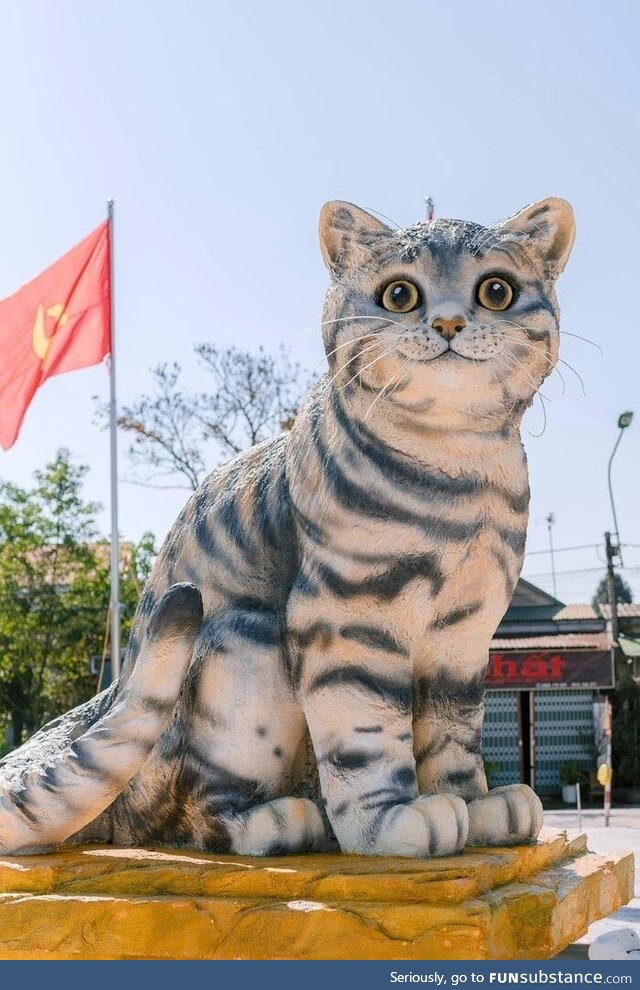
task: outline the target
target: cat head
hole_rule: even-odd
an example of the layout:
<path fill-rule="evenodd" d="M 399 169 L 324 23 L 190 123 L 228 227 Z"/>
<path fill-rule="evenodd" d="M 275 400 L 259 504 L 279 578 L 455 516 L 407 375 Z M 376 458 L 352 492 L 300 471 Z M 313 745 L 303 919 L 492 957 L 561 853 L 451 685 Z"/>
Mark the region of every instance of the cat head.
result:
<path fill-rule="evenodd" d="M 491 429 L 517 422 L 557 360 L 559 312 L 553 286 L 570 254 L 575 231 L 572 207 L 562 199 L 548 198 L 489 228 L 467 221 L 441 219 L 394 230 L 355 205 L 343 202 L 327 202 L 320 215 L 321 250 L 332 277 L 324 308 L 323 337 L 333 383 L 350 401 L 376 402 L 378 417 L 382 410 L 425 415 L 434 425 L 458 428 Z"/>

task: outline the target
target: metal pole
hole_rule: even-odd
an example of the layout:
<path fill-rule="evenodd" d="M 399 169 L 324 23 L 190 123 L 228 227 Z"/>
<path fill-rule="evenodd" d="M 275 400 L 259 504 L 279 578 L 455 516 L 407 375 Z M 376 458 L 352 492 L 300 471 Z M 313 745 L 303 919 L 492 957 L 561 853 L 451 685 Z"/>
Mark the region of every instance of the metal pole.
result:
<path fill-rule="evenodd" d="M 610 612 L 612 639 L 614 646 L 618 646 L 618 638 L 619 630 L 618 626 L 617 599 L 615 584 L 615 577 L 613 563 L 614 549 L 609 532 L 605 532 L 605 544 L 607 567 L 607 591 L 610 608 Z"/>
<path fill-rule="evenodd" d="M 111 545 L 110 549 L 111 585 L 111 681 L 117 680 L 120 673 L 120 621 L 118 499 L 117 436 L 116 367 L 115 325 L 114 252 L 114 202 L 111 198 L 107 204 L 109 229 L 110 293 L 111 336 L 110 373 L 110 398 L 109 402 L 110 420 L 110 466 L 111 510 Z"/>
<path fill-rule="evenodd" d="M 551 571 L 552 575 L 553 591 L 554 597 L 557 597 L 557 590 L 555 569 L 554 552 L 552 533 L 552 527 L 555 522 L 554 514 L 551 511 L 546 518 L 548 529 L 550 551 Z"/>
<path fill-rule="evenodd" d="M 529 691 L 529 713 L 530 735 L 530 788 L 535 791 L 535 782 L 536 748 L 536 742 L 535 731 L 536 727 L 535 714 L 535 691 Z"/>
<path fill-rule="evenodd" d="M 608 485 L 612 512 L 614 523 L 617 548 L 617 553 L 621 566 L 623 566 L 622 556 L 620 546 L 619 530 L 613 494 L 611 475 L 612 463 L 624 432 L 624 428 L 620 428 L 617 440 L 615 444 L 608 463 Z"/>

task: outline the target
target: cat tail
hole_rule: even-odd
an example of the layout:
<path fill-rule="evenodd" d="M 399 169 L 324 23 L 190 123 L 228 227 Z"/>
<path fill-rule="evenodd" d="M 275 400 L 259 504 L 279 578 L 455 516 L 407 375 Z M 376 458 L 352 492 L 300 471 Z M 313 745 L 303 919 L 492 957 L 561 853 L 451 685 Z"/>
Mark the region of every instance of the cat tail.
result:
<path fill-rule="evenodd" d="M 156 742 L 169 723 L 187 673 L 203 616 L 202 598 L 198 590 L 191 584 L 175 584 L 165 594 L 152 612 L 136 664 L 128 680 L 109 708 L 86 732 L 57 752 L 38 755 L 36 747 L 30 747 L 29 759 L 20 761 L 16 767 L 0 766 L 0 853 L 36 853 L 61 843 L 92 821 L 109 806 L 143 765 Z"/>

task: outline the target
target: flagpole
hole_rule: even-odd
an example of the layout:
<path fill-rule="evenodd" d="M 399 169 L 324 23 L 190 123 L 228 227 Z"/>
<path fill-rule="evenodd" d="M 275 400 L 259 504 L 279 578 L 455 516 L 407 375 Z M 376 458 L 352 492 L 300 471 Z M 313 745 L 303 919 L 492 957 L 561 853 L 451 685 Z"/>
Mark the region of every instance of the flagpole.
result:
<path fill-rule="evenodd" d="M 117 434 L 116 366 L 115 325 L 114 256 L 114 199 L 108 199 L 107 206 L 109 233 L 110 306 L 111 336 L 109 417 L 110 423 L 110 479 L 111 501 L 111 543 L 110 552 L 111 588 L 111 678 L 112 682 L 118 679 L 120 672 L 120 608 L 119 585 L 119 546 L 118 513 Z"/>

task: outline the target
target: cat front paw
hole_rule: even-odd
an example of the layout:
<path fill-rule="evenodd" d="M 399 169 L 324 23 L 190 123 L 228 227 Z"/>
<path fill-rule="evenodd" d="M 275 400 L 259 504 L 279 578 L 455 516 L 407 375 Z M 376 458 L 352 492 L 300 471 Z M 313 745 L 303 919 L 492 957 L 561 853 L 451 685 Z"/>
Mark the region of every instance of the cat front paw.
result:
<path fill-rule="evenodd" d="M 465 845 L 468 829 L 468 818 L 467 807 L 463 799 L 453 794 L 422 795 L 405 805 L 396 805 L 388 809 L 382 820 L 379 831 L 371 847 L 361 851 L 377 855 L 414 857 L 419 858 L 448 856 L 459 853 Z"/>
<path fill-rule="evenodd" d="M 529 786 L 522 784 L 515 784 L 495 788 L 470 802 L 467 807 L 469 819 L 468 845 L 479 846 L 497 846 L 523 844 L 534 841 L 540 832 L 543 820 L 543 811 L 541 801 Z"/>
<path fill-rule="evenodd" d="M 320 811 L 313 801 L 305 798 L 284 797 L 256 806 L 241 814 L 227 817 L 225 823 L 231 842 L 231 853 L 254 856 L 271 856 L 324 851 L 326 844 L 325 828 Z"/>

